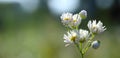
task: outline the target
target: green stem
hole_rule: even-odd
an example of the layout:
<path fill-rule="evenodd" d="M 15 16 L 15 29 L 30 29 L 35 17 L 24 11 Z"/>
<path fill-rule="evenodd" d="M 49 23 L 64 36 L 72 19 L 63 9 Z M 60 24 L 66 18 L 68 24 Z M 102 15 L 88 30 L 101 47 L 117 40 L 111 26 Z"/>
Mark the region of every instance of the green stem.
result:
<path fill-rule="evenodd" d="M 77 30 L 78 30 L 78 26 L 74 28 L 76 29 Z"/>
<path fill-rule="evenodd" d="M 84 55 L 82 51 L 82 43 L 80 43 L 80 47 L 78 44 L 75 44 L 78 49 L 80 53 L 82 58 L 83 58 Z"/>
<path fill-rule="evenodd" d="M 67 30 L 70 31 L 69 27 L 66 27 Z"/>
<path fill-rule="evenodd" d="M 84 56 L 82 49 L 82 43 L 80 43 L 80 50 L 82 58 L 83 58 L 83 54 Z"/>
<path fill-rule="evenodd" d="M 79 44 L 75 43 L 75 44 L 77 47 L 80 53 L 82 58 L 84 58 L 84 56 L 82 46 L 84 44 L 80 43 L 80 47 Z M 74 28 L 76 29 L 77 30 L 78 30 L 78 26 Z"/>
<path fill-rule="evenodd" d="M 88 42 L 87 42 L 86 46 L 83 51 L 83 54 L 85 54 L 88 50 L 91 45 L 91 43 L 94 37 L 94 35 L 95 34 L 91 33 L 92 36 L 90 37 Z"/>
<path fill-rule="evenodd" d="M 84 58 L 84 54 L 81 54 L 82 58 Z"/>

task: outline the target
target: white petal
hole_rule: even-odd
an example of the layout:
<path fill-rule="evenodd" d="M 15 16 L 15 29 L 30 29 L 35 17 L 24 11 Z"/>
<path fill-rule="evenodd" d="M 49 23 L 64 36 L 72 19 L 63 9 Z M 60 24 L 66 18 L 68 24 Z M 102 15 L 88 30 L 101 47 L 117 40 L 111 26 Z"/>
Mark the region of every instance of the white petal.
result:
<path fill-rule="evenodd" d="M 103 24 L 100 20 L 97 24 L 96 20 L 93 20 L 93 22 L 89 21 L 88 23 L 88 27 L 91 32 L 96 33 L 100 33 L 106 30 L 105 26 L 103 26 Z"/>

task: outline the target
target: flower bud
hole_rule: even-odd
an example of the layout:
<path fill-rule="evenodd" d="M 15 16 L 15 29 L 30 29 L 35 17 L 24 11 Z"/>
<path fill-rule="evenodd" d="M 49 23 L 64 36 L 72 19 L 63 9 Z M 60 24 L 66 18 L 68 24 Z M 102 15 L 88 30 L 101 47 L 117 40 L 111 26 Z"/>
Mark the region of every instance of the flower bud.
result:
<path fill-rule="evenodd" d="M 86 19 L 87 15 L 87 11 L 86 10 L 82 10 L 79 14 L 82 19 Z"/>
<path fill-rule="evenodd" d="M 99 48 L 100 44 L 100 41 L 96 40 L 97 41 L 93 41 L 91 44 L 92 48 L 96 49 Z"/>

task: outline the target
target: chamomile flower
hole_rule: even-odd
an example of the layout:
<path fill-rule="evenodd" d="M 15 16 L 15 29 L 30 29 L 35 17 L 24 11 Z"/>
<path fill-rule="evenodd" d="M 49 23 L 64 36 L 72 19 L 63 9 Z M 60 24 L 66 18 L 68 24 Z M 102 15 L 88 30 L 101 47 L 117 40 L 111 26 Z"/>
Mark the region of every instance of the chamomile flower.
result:
<path fill-rule="evenodd" d="M 61 18 L 61 23 L 62 21 L 63 25 L 68 26 L 70 23 L 72 19 L 72 15 L 73 17 L 72 13 L 63 13 L 60 18 Z"/>
<path fill-rule="evenodd" d="M 89 30 L 93 33 L 100 33 L 106 30 L 105 26 L 103 26 L 103 24 L 100 20 L 97 24 L 96 20 L 93 20 L 93 22 L 91 21 L 89 21 L 87 27 L 88 25 Z"/>
<path fill-rule="evenodd" d="M 87 39 L 89 35 L 88 36 L 89 32 L 86 30 L 80 29 L 79 32 L 80 38 L 80 42 L 83 42 Z"/>
<path fill-rule="evenodd" d="M 81 10 L 81 12 L 79 14 L 82 19 L 86 19 L 87 15 L 87 11 L 85 10 Z"/>
<path fill-rule="evenodd" d="M 80 18 L 79 14 L 74 14 L 72 18 L 71 24 L 69 25 L 71 28 L 74 27 L 78 27 L 80 25 L 81 21 L 81 16 Z"/>
<path fill-rule="evenodd" d="M 64 38 L 63 36 L 64 40 L 64 42 L 67 44 L 64 46 L 67 46 L 74 43 L 78 43 L 79 42 L 78 38 L 79 40 L 79 36 L 77 35 L 79 35 L 77 31 L 78 30 L 70 30 L 72 31 L 68 31 L 66 36 L 66 34 L 64 34 Z"/>

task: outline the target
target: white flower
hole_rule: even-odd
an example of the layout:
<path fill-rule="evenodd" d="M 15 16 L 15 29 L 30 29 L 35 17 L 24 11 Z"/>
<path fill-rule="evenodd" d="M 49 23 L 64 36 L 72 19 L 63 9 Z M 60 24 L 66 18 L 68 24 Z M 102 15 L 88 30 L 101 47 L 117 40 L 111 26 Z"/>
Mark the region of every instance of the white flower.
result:
<path fill-rule="evenodd" d="M 68 30 L 67 35 L 65 33 L 63 39 L 64 37 L 64 42 L 68 44 L 64 45 L 67 46 L 73 43 L 78 43 L 79 41 L 78 40 L 79 36 L 78 35 L 78 31 L 76 30 L 71 30 L 73 31 L 69 31 Z"/>
<path fill-rule="evenodd" d="M 73 27 L 78 27 L 81 22 L 81 16 L 80 18 L 79 14 L 74 14 L 72 18 L 71 24 L 68 26 Z"/>
<path fill-rule="evenodd" d="M 60 18 L 61 18 L 61 23 L 62 21 L 63 25 L 69 25 L 72 19 L 72 14 L 70 13 L 63 13 Z"/>
<path fill-rule="evenodd" d="M 92 48 L 96 49 L 99 48 L 100 44 L 100 41 L 96 40 L 97 41 L 93 41 L 91 44 Z"/>
<path fill-rule="evenodd" d="M 88 37 L 89 35 L 87 34 L 89 34 L 87 30 L 80 29 L 79 32 L 80 38 L 80 42 L 84 42 Z"/>
<path fill-rule="evenodd" d="M 79 14 L 82 19 L 85 19 L 87 16 L 87 11 L 86 10 L 82 10 Z"/>
<path fill-rule="evenodd" d="M 88 25 L 89 30 L 94 33 L 100 33 L 106 30 L 105 26 L 103 26 L 103 24 L 100 20 L 97 24 L 95 19 L 94 21 L 93 19 L 93 22 L 89 21 L 87 27 Z"/>

